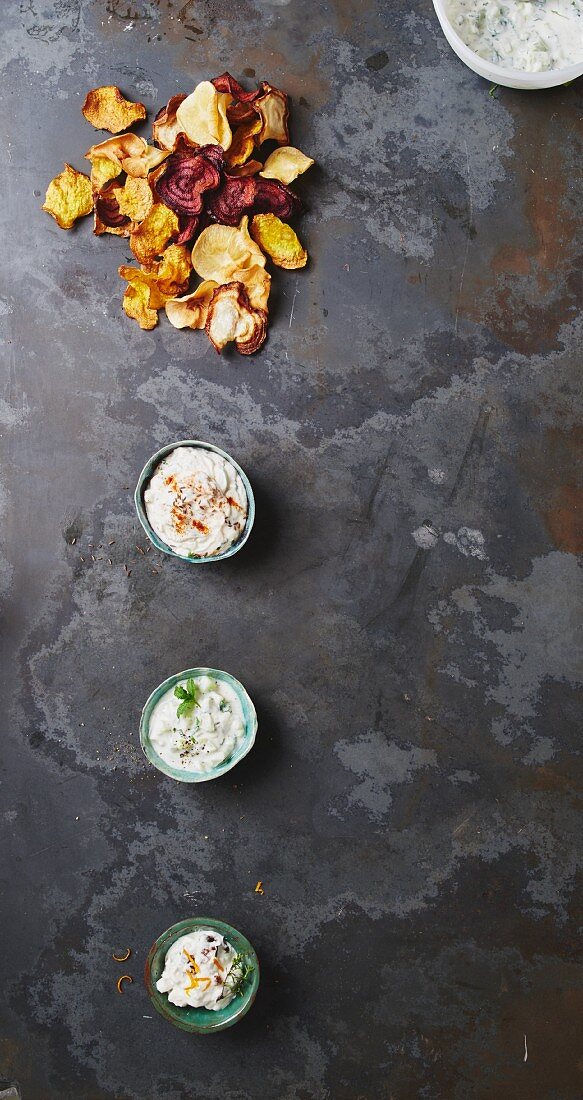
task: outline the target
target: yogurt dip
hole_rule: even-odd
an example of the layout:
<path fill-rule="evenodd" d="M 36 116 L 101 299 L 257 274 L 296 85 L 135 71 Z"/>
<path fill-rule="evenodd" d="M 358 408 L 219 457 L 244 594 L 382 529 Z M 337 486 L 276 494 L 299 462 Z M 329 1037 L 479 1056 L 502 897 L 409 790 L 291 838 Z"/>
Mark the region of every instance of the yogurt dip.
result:
<path fill-rule="evenodd" d="M 149 735 L 151 743 L 159 757 L 173 768 L 191 772 L 208 772 L 229 759 L 244 739 L 245 721 L 242 705 L 237 694 L 231 685 L 206 674 L 181 681 L 164 693 L 153 708 L 149 723 Z"/>
<path fill-rule="evenodd" d="M 156 983 L 157 991 L 168 994 L 168 1000 L 178 1006 L 202 1007 L 215 1011 L 226 1007 L 236 995 L 236 975 L 237 967 L 232 965 L 238 957 L 232 945 L 219 933 L 211 929 L 199 928 L 175 940 L 166 955 L 163 973 Z"/>
<path fill-rule="evenodd" d="M 446 9 L 450 23 L 471 50 L 485 60 L 523 71 L 539 72 L 564 68 L 583 59 L 583 0 L 447 0 Z"/>
<path fill-rule="evenodd" d="M 220 454 L 201 447 L 179 446 L 160 461 L 144 492 L 144 504 L 148 520 L 153 530 L 168 547 L 183 556 L 210 557 L 222 553 L 239 539 L 245 527 L 248 509 L 247 495 L 241 477 L 233 465 Z"/>

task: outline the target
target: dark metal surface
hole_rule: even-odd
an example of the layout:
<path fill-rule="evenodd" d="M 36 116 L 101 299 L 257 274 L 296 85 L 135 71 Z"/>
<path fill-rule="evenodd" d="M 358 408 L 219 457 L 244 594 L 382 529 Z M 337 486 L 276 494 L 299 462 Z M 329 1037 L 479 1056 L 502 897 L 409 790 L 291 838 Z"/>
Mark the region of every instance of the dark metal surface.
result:
<path fill-rule="evenodd" d="M 545 94 L 495 93 L 459 63 L 441 36 L 429 0 L 374 2 L 159 0 L 4 0 L 2 7 L 2 321 L 5 371 L 2 395 L 3 711 L 1 791 L 2 997 L 0 1085 L 19 1084 L 23 1100 L 389 1100 L 569 1099 L 582 1096 L 577 691 L 581 682 L 581 517 L 580 334 L 581 92 L 578 85 Z M 39 208 L 47 184 L 67 160 L 80 168 L 93 134 L 79 112 L 87 88 L 110 81 L 154 110 L 171 95 L 227 68 L 242 79 L 267 77 L 293 94 L 292 139 L 319 162 L 303 188 L 310 208 L 299 228 L 313 259 L 306 272 L 276 274 L 270 341 L 254 360 L 216 355 L 202 334 L 174 331 L 165 321 L 149 335 L 123 316 L 117 266 L 130 254 L 124 241 L 93 238 L 89 223 L 65 234 Z M 257 523 L 248 547 L 228 563 L 197 570 L 135 551 L 144 542 L 130 499 L 139 469 L 158 446 L 186 435 L 215 441 L 239 459 L 257 490 Z M 199 664 L 225 668 L 244 682 L 258 706 L 260 728 L 256 748 L 235 773 L 194 790 L 173 784 L 147 765 L 137 743 L 140 708 L 153 687 L 175 670 Z M 262 985 L 253 1011 L 232 1031 L 203 1040 L 179 1033 L 154 1013 L 140 979 L 152 940 L 177 919 L 206 910 L 247 933 L 262 959 Z M 128 946 L 135 983 L 119 997 L 111 952 Z"/>

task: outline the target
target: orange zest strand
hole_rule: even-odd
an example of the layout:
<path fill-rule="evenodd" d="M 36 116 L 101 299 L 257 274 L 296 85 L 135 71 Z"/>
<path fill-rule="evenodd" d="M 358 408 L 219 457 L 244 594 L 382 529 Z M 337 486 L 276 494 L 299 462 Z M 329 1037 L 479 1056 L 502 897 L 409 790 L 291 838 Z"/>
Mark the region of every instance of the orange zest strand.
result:
<path fill-rule="evenodd" d="M 131 948 L 128 947 L 124 953 L 120 955 L 112 954 L 112 959 L 117 962 L 123 962 L 127 961 L 130 957 L 132 952 L 131 953 Z"/>
<path fill-rule="evenodd" d="M 133 983 L 133 979 L 130 975 L 124 974 L 118 980 L 116 984 L 117 986 L 118 993 L 123 993 L 122 984 L 124 981 L 128 981 L 130 984 Z"/>

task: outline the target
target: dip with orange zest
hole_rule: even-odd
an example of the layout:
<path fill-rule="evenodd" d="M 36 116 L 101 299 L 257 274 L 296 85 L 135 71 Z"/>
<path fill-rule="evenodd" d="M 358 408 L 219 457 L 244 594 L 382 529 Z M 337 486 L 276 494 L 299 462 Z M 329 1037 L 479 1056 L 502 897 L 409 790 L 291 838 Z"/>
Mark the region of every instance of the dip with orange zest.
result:
<path fill-rule="evenodd" d="M 230 979 L 230 973 L 236 958 L 235 949 L 221 934 L 211 929 L 200 928 L 177 939 L 168 950 L 162 975 L 156 983 L 157 991 L 168 994 L 169 1002 L 181 1007 L 202 1007 L 215 1011 L 226 1007 L 237 993 L 234 982 Z"/>

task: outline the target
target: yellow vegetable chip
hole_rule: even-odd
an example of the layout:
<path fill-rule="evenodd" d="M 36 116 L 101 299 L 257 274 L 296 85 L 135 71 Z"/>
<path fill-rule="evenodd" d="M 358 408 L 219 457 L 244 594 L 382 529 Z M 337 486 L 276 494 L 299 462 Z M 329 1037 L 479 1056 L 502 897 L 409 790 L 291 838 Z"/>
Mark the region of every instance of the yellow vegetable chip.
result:
<path fill-rule="evenodd" d="M 161 260 L 147 271 L 128 265 L 119 266 L 118 273 L 130 284 L 125 293 L 123 308 L 127 314 L 137 320 L 142 328 L 152 329 L 157 322 L 157 310 L 164 306 L 167 300 L 174 298 L 187 288 L 191 268 L 188 250 L 183 245 L 171 245 L 165 252 Z"/>
<path fill-rule="evenodd" d="M 150 290 L 147 284 L 141 283 L 136 286 L 132 285 L 128 286 L 123 296 L 122 305 L 127 316 L 136 320 L 143 330 L 152 330 L 158 322 L 158 311 L 149 307 Z"/>
<path fill-rule="evenodd" d="M 130 233 L 130 247 L 139 263 L 148 264 L 162 254 L 169 240 L 178 235 L 179 227 L 177 215 L 162 203 L 154 203 L 144 221 Z"/>
<path fill-rule="evenodd" d="M 286 185 L 294 181 L 298 176 L 302 174 L 314 163 L 313 159 L 309 158 L 299 150 L 290 146 L 281 146 L 269 155 L 262 170 L 259 174 L 265 178 L 278 180 Z"/>
<path fill-rule="evenodd" d="M 201 146 L 208 144 L 219 144 L 225 151 L 229 148 L 232 138 L 231 130 L 227 117 L 227 107 L 233 97 L 228 93 L 219 93 L 210 81 L 201 81 L 192 93 L 178 105 L 176 112 L 176 123 L 191 142 Z"/>
<path fill-rule="evenodd" d="M 97 155 L 92 159 L 90 177 L 92 185 L 95 189 L 99 190 L 104 184 L 117 177 L 122 171 L 120 162 L 116 159 L 115 161 L 106 156 Z"/>
<path fill-rule="evenodd" d="M 258 350 L 265 340 L 267 329 L 267 314 L 265 310 L 253 308 L 242 283 L 235 281 L 218 287 L 214 292 L 209 306 L 205 329 L 212 344 L 219 353 L 228 342 L 235 341 L 236 349 L 242 354 L 252 354 Z"/>
<path fill-rule="evenodd" d="M 70 229 L 78 218 L 89 214 L 93 209 L 93 197 L 91 183 L 89 177 L 73 168 L 65 162 L 64 170 L 50 182 L 42 209 L 49 213 L 62 229 Z"/>
<path fill-rule="evenodd" d="M 262 121 L 262 126 L 259 136 L 258 145 L 268 140 L 274 140 L 280 145 L 289 145 L 289 133 L 287 124 L 289 112 L 287 95 L 263 81 L 262 86 L 264 94 L 255 100 L 253 104 L 255 110 L 260 114 Z"/>
<path fill-rule="evenodd" d="M 248 218 L 244 216 L 238 228 L 219 224 L 209 226 L 201 232 L 192 251 L 192 264 L 194 269 L 201 278 L 215 280 L 219 285 L 231 281 L 234 272 L 250 268 L 256 265 L 264 267 L 266 260 L 261 250 L 251 238 L 247 229 Z"/>
<path fill-rule="evenodd" d="M 291 226 L 283 222 L 275 215 L 269 213 L 256 215 L 253 219 L 251 227 L 251 233 L 253 238 L 270 257 L 275 265 L 287 269 L 293 270 L 303 268 L 307 262 L 308 255 Z"/>
<path fill-rule="evenodd" d="M 165 304 L 165 308 L 168 319 L 173 326 L 180 329 L 186 328 L 201 329 L 205 327 L 210 302 L 214 291 L 217 287 L 217 283 L 212 280 L 204 280 L 194 292 L 183 297 L 169 299 Z"/>
<path fill-rule="evenodd" d="M 140 120 L 146 119 L 146 110 L 144 105 L 126 100 L 117 86 L 103 86 L 89 91 L 82 108 L 83 115 L 96 129 L 107 130 L 115 135 Z"/>
<path fill-rule="evenodd" d="M 143 178 L 127 176 L 123 187 L 119 187 L 114 190 L 120 213 L 127 216 L 135 223 L 142 222 L 150 211 L 154 203 L 152 191 L 148 181 Z"/>

